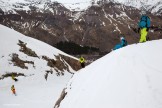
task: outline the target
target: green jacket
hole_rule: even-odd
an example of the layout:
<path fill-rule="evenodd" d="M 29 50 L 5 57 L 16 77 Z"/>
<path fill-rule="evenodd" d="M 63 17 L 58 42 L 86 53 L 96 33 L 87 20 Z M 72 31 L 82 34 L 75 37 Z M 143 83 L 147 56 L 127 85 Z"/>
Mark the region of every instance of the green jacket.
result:
<path fill-rule="evenodd" d="M 14 81 L 15 77 L 15 76 L 13 75 L 11 76 Z"/>
<path fill-rule="evenodd" d="M 86 60 L 82 57 L 80 57 L 80 63 L 84 63 L 85 61 Z"/>

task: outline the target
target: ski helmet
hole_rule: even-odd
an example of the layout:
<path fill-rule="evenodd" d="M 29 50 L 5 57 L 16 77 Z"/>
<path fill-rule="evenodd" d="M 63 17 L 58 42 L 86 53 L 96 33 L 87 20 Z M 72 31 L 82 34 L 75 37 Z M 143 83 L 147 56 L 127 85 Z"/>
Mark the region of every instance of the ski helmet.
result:
<path fill-rule="evenodd" d="M 120 40 L 123 40 L 124 38 L 125 37 L 120 37 Z"/>

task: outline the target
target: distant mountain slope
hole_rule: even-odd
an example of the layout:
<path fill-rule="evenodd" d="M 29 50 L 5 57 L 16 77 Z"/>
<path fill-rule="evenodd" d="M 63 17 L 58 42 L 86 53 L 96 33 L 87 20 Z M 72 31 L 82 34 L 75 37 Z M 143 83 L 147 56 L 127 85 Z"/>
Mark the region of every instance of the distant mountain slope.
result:
<path fill-rule="evenodd" d="M 55 74 L 60 75 L 68 71 L 68 72 L 72 72 L 75 70 L 77 70 L 74 65 L 78 66 L 77 65 L 78 60 L 66 54 L 61 51 L 60 51 L 55 48 L 37 40 L 29 37 L 27 37 L 15 31 L 1 25 L 0 24 L 0 29 L 1 37 L 0 42 L 1 46 L 0 51 L 0 64 L 2 68 L 1 69 L 1 76 L 6 73 L 17 72 L 23 72 L 26 76 L 36 73 L 40 73 L 38 72 L 44 73 L 44 75 L 50 71 Z M 72 59 L 70 60 L 77 64 L 75 64 L 68 64 L 67 58 Z M 79 70 L 79 65 L 78 68 Z"/>
<path fill-rule="evenodd" d="M 72 0 L 20 0 L 22 1 L 16 0 L 0 0 L 0 6 L 2 9 L 2 10 L 6 11 L 10 10 L 17 9 L 29 10 L 29 6 L 36 6 L 43 9 L 44 7 L 43 5 L 47 3 L 57 2 L 62 4 L 63 5 L 68 9 L 74 11 L 74 10 L 76 11 L 80 11 L 85 10 L 93 4 L 96 4 L 97 6 L 97 3 L 102 2 L 109 2 L 120 3 L 124 4 L 128 6 L 132 6 L 138 8 L 144 7 L 145 8 L 148 10 L 149 10 L 154 13 L 157 12 L 162 9 L 161 4 L 162 6 L 162 4 L 161 0 L 76 0 L 78 1 Z"/>
<path fill-rule="evenodd" d="M 62 90 L 65 86 L 67 82 L 78 69 L 80 69 L 80 64 L 78 64 L 78 60 L 75 58 L 45 43 L 29 37 L 27 37 L 7 27 L 0 25 L 0 53 L 0 98 L 1 96 L 0 103 L 0 108 L 12 107 L 15 108 L 19 107 L 24 108 L 33 108 L 37 107 L 42 108 L 51 108 L 59 96 Z M 11 85 L 15 85 L 17 95 L 16 97 L 12 94 L 11 89 Z M 10 78 L 13 75 L 19 80 L 16 82 Z"/>
<path fill-rule="evenodd" d="M 78 1 L 72 0 L 20 0 L 22 1 L 16 0 L 0 0 L 0 8 L 5 11 L 17 9 L 28 10 L 30 9 L 30 6 L 36 6 L 36 7 L 41 9 L 45 8 L 44 6 L 48 5 L 46 4 L 51 4 L 55 2 L 60 3 L 66 7 L 67 9 L 72 10 L 79 11 L 87 9 L 91 4 L 91 0 L 76 0 Z"/>
<path fill-rule="evenodd" d="M 124 4 L 128 6 L 132 6 L 140 9 L 143 8 L 146 10 L 156 14 L 158 14 L 162 13 L 161 11 L 162 9 L 162 4 L 161 0 L 117 0 L 115 1 L 120 1 L 118 2 Z"/>
<path fill-rule="evenodd" d="M 101 0 L 88 0 L 88 7 L 82 10 L 73 10 L 69 9 L 66 5 L 70 5 L 71 3 L 75 7 L 76 4 L 80 5 L 85 3 L 81 3 L 81 1 L 72 1 L 73 3 L 69 1 L 62 0 L 57 2 L 40 0 L 35 1 L 31 0 L 24 0 L 20 2 L 16 0 L 12 2 L 8 0 L 7 1 L 1 0 L 1 4 L 6 6 L 0 6 L 0 7 L 4 8 L 8 11 L 4 11 L 4 9 L 0 10 L 0 24 L 1 24 L 14 29 L 19 32 L 23 33 L 24 35 L 32 37 L 45 42 L 53 46 L 57 46 L 58 43 L 63 42 L 73 42 L 79 46 L 84 46 L 93 47 L 99 49 L 100 51 L 91 53 L 100 54 L 108 53 L 119 41 L 119 34 L 124 34 L 126 39 L 127 39 L 129 44 L 136 43 L 139 41 L 140 36 L 137 32 L 138 26 L 137 26 L 140 19 L 141 14 L 140 12 L 140 8 L 136 8 L 136 6 L 132 7 L 133 3 L 137 4 L 140 2 L 136 1 L 132 1 L 131 3 L 127 3 L 127 1 Z M 150 40 L 161 39 L 162 27 L 162 16 L 157 15 L 149 12 L 152 7 L 149 7 L 147 14 L 151 19 L 151 28 L 149 34 Z M 6 9 L 11 6 L 13 8 Z M 87 1 L 82 1 L 83 2 Z"/>
<path fill-rule="evenodd" d="M 144 43 L 135 44 L 127 46 L 118 50 L 113 51 L 102 58 L 99 59 L 74 75 L 70 81 L 65 92 L 65 97 L 59 106 L 56 104 L 55 108 L 161 108 L 162 106 L 162 70 L 161 66 L 162 62 L 162 51 L 160 50 L 162 46 L 162 40 L 158 40 L 156 41 L 152 41 Z"/>

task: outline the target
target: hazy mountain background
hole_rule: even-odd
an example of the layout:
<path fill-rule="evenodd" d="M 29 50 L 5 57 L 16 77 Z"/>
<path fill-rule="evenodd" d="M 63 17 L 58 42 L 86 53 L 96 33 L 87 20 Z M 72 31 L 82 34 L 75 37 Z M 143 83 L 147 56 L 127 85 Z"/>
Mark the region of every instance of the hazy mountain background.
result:
<path fill-rule="evenodd" d="M 152 0 L 136 0 L 132 1 L 128 0 L 79 0 L 81 1 L 61 0 L 57 1 L 51 0 L 20 0 L 0 0 L 0 7 L 1 8 L 0 15 L 0 23 L 26 35 L 40 40 L 45 42 L 66 52 L 77 57 L 82 54 L 89 55 L 96 55 L 97 58 L 106 54 L 111 51 L 115 44 L 119 42 L 119 34 L 124 34 L 129 44 L 136 43 L 139 41 L 139 33 L 137 33 L 138 24 L 141 14 L 141 9 L 146 10 L 148 15 L 151 19 L 151 28 L 149 34 L 150 40 L 159 39 L 161 38 L 161 27 L 162 23 L 161 8 L 161 4 L 162 4 L 160 0 L 150 1 Z"/>

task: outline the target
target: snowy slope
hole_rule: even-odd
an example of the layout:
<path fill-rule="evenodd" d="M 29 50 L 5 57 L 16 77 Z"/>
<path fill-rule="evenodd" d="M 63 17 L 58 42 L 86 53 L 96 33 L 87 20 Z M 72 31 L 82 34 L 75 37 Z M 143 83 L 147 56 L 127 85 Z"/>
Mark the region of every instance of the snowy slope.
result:
<path fill-rule="evenodd" d="M 131 45 L 121 49 L 114 51 L 102 58 L 93 63 L 77 73 L 76 73 L 70 81 L 66 90 L 67 94 L 61 104 L 59 108 L 162 108 L 162 70 L 161 66 L 162 62 L 162 49 L 161 51 L 162 45 L 162 40 L 156 40 L 158 41 L 153 41 Z"/>
<path fill-rule="evenodd" d="M 37 66 L 36 65 L 36 69 L 40 69 L 43 68 L 41 65 L 46 65 L 46 62 L 45 62 L 40 59 L 36 57 L 32 57 L 28 56 L 25 54 L 19 51 L 21 46 L 17 45 L 19 40 L 23 41 L 23 42 L 27 43 L 27 47 L 31 48 L 32 50 L 36 52 L 36 53 L 39 57 L 44 56 L 46 56 L 50 58 L 54 58 L 54 55 L 57 55 L 62 54 L 71 57 L 75 59 L 75 58 L 53 47 L 45 43 L 29 37 L 27 37 L 13 30 L 8 28 L 1 25 L 0 26 L 0 30 L 1 34 L 0 41 L 2 47 L 0 49 L 0 56 L 2 60 L 1 59 L 0 64 L 3 68 L 2 67 L 1 72 L 8 71 L 13 71 L 13 67 L 14 69 L 13 65 L 9 65 L 8 61 L 9 62 L 11 58 L 10 54 L 11 55 L 13 53 L 17 53 L 20 57 L 21 59 L 26 60 L 31 60 L 36 62 L 36 64 L 41 64 Z M 35 69 L 33 70 L 33 66 L 30 66 L 29 64 L 29 69 L 31 69 L 31 71 L 36 71 L 35 70 Z M 45 68 L 41 70 L 43 71 L 47 69 L 51 69 L 49 68 Z M 18 70 L 16 66 L 16 70 L 19 71 L 21 71 L 21 68 Z M 29 71 L 28 74 L 30 74 Z M 10 68 L 11 66 L 12 68 Z"/>
<path fill-rule="evenodd" d="M 47 65 L 47 61 L 41 59 L 41 56 L 46 56 L 50 58 L 57 59 L 53 56 L 56 55 L 61 54 L 70 57 L 72 57 L 52 47 L 47 44 L 32 38 L 28 37 L 25 36 L 13 30 L 8 28 L 1 25 L 0 26 L 0 35 L 1 33 L 0 40 L 0 79 L 4 74 L 13 72 L 24 73 L 25 77 L 21 76 L 17 77 L 19 81 L 15 82 L 9 77 L 2 80 L 0 80 L 0 108 L 6 108 L 11 107 L 16 108 L 20 107 L 21 108 L 36 108 L 34 107 L 43 108 L 51 108 L 54 106 L 54 102 L 56 101 L 60 94 L 62 90 L 65 86 L 68 80 L 71 78 L 72 74 L 71 74 L 65 70 L 64 71 L 64 75 L 59 77 L 55 74 L 56 72 L 55 70 L 48 66 Z M 34 65 L 28 64 L 24 64 L 29 68 L 27 69 L 23 69 L 14 65 L 11 61 L 11 57 L 12 53 L 14 53 L 18 54 L 20 59 L 24 60 L 33 61 L 35 67 L 32 66 Z M 38 56 L 39 57 L 32 57 L 27 55 L 22 52 L 19 51 L 20 47 L 17 43 L 19 39 L 20 40 L 26 43 L 28 48 L 30 48 L 35 51 Z M 10 89 L 11 85 L 13 85 L 14 83 L 18 96 L 15 97 L 12 93 Z M 44 77 L 46 69 L 47 70 L 51 70 L 51 68 L 54 73 L 53 74 L 49 74 L 48 77 L 47 82 Z M 73 69 L 69 68 L 71 72 L 75 72 Z"/>

